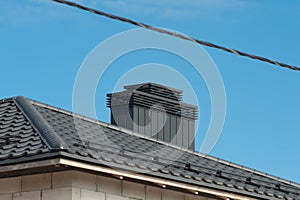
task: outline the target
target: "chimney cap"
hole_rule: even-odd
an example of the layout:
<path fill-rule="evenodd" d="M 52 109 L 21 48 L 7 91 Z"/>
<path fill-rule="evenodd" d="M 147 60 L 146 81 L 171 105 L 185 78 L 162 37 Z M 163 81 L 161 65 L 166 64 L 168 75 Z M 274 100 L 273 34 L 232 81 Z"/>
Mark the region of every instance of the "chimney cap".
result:
<path fill-rule="evenodd" d="M 137 90 L 141 88 L 153 88 L 168 89 L 175 93 L 179 95 L 182 95 L 183 91 L 178 89 L 163 85 L 151 82 L 145 82 L 147 83 L 142 83 L 138 84 L 128 85 L 124 86 L 124 89 L 131 90 Z"/>
<path fill-rule="evenodd" d="M 161 105 L 165 111 L 171 114 L 175 115 L 179 115 L 183 116 L 187 118 L 198 119 L 198 107 L 194 105 L 188 104 L 182 102 L 182 90 L 172 88 L 162 85 L 154 83 L 148 82 L 150 83 L 144 83 L 124 86 L 125 91 L 107 94 L 107 107 L 111 108 L 115 107 L 126 106 L 138 106 L 146 108 L 152 108 L 153 105 Z M 160 110 L 159 107 L 154 109 Z"/>

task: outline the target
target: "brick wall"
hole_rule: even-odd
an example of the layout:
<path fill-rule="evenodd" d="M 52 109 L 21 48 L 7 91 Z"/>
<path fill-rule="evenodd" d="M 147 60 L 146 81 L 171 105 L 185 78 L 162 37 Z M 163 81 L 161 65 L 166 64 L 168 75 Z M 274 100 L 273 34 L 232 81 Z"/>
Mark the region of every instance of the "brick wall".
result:
<path fill-rule="evenodd" d="M 94 175 L 92 174 L 75 171 L 65 171 L 63 172 L 59 172 L 25 176 L 13 178 L 0 179 L 0 200 L 213 200 L 208 198 L 198 196 L 169 190 L 130 182 L 123 180 Z"/>

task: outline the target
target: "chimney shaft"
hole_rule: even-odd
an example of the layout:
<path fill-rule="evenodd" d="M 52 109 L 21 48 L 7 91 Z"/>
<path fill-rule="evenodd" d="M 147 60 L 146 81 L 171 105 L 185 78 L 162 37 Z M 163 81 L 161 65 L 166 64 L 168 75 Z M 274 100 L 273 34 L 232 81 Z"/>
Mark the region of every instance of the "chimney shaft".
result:
<path fill-rule="evenodd" d="M 129 85 L 124 87 L 125 91 L 115 93 L 107 94 L 107 105 L 111 110 L 111 123 L 118 126 L 126 128 L 145 136 L 176 145 L 183 148 L 194 150 L 195 123 L 198 113 L 198 107 L 191 105 L 182 103 L 182 91 L 153 83 L 143 83 L 145 84 Z"/>

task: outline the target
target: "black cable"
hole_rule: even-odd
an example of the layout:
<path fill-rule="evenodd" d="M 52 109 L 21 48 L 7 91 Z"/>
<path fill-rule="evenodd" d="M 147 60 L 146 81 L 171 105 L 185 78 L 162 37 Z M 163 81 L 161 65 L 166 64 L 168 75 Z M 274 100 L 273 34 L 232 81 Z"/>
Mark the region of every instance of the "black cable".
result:
<path fill-rule="evenodd" d="M 52 1 L 64 4 L 84 10 L 92 13 L 116 20 L 131 24 L 140 27 L 158 32 L 169 35 L 186 40 L 210 47 L 222 50 L 231 53 L 241 56 L 246 57 L 275 65 L 293 70 L 300 71 L 300 68 L 292 65 L 287 64 L 266 58 L 264 57 L 251 54 L 245 52 L 222 46 L 216 44 L 201 40 L 192 38 L 179 33 L 173 32 L 160 28 L 155 27 L 142 23 L 126 18 L 114 15 L 98 10 L 91 8 L 72 2 L 64 0 L 52 0 Z"/>

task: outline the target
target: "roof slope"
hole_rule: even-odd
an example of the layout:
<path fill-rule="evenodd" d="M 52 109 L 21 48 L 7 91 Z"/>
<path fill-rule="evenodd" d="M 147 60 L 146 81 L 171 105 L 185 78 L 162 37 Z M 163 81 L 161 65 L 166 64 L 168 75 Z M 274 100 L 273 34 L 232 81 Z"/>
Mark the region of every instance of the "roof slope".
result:
<path fill-rule="evenodd" d="M 76 159 L 85 162 L 89 162 L 110 167 L 134 172 L 195 185 L 207 187 L 263 199 L 300 199 L 300 185 L 290 182 L 212 157 L 177 148 L 151 139 L 140 136 L 121 128 L 81 116 L 41 103 L 30 100 L 23 97 L 13 97 L 15 98 L 5 99 L 0 101 L 0 166 L 51 157 L 56 153 L 72 159 Z"/>

